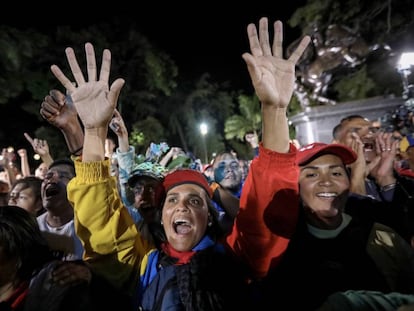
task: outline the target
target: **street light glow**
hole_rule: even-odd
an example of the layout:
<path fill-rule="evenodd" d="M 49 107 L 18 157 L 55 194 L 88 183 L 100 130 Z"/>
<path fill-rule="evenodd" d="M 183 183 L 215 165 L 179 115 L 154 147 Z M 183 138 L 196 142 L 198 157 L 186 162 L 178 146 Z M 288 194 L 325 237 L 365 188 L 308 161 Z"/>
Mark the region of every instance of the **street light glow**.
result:
<path fill-rule="evenodd" d="M 208 128 L 207 124 L 203 122 L 203 123 L 200 124 L 200 131 L 203 136 L 207 134 L 208 132 Z"/>
<path fill-rule="evenodd" d="M 199 126 L 200 132 L 202 136 L 202 140 L 204 151 L 205 160 L 204 161 L 206 165 L 208 162 L 208 154 L 206 140 L 206 135 L 208 132 L 208 127 L 206 123 L 205 122 L 201 122 Z"/>
<path fill-rule="evenodd" d="M 402 97 L 405 99 L 411 98 L 413 95 L 413 86 L 409 84 L 409 80 L 408 77 L 412 72 L 411 73 L 411 68 L 414 64 L 414 52 L 405 52 L 403 53 L 402 53 L 399 60 L 397 64 L 397 69 L 401 76 L 403 85 L 403 92 Z"/>
<path fill-rule="evenodd" d="M 405 70 L 410 70 L 411 66 L 413 66 L 414 64 L 414 52 L 404 52 L 406 53 L 402 53 L 397 65 L 397 69 L 400 71 Z"/>

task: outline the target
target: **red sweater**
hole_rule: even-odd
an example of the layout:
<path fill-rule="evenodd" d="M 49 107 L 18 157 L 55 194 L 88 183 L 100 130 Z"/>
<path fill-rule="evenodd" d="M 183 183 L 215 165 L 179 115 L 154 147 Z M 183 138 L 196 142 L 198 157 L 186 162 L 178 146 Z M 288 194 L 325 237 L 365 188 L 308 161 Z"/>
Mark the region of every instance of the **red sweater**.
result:
<path fill-rule="evenodd" d="M 235 221 L 232 232 L 227 238 L 227 242 L 234 252 L 246 262 L 252 270 L 252 275 L 256 278 L 262 278 L 268 273 L 269 269 L 278 264 L 286 249 L 297 223 L 299 204 L 299 192 L 298 188 L 299 168 L 296 163 L 296 147 L 291 144 L 289 153 L 283 154 L 266 149 L 260 144 L 259 154 L 251 163 L 248 176 L 243 187 L 240 199 L 240 209 Z"/>

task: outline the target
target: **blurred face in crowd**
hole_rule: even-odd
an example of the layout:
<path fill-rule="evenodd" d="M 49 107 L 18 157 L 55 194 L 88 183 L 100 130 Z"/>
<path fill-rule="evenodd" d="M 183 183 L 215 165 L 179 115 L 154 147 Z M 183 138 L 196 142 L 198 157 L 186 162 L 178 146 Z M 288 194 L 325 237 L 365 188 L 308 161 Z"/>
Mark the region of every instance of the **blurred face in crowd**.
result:
<path fill-rule="evenodd" d="M 155 220 L 156 218 L 157 209 L 159 208 L 158 204 L 159 204 L 157 195 L 158 189 L 161 185 L 161 182 L 149 177 L 142 177 L 137 180 L 133 187 L 131 189 L 134 195 L 134 207 L 139 210 L 140 213 L 146 223 L 149 223 Z"/>
<path fill-rule="evenodd" d="M 214 172 L 214 181 L 220 184 L 223 188 L 230 189 L 238 189 L 242 181 L 242 171 L 238 159 L 230 153 L 222 153 L 224 154 L 217 155 L 215 159 L 213 164 Z"/>
<path fill-rule="evenodd" d="M 42 202 L 40 195 L 40 190 L 41 184 L 39 183 L 38 193 L 36 193 L 34 189 L 29 186 L 23 182 L 19 182 L 21 183 L 17 183 L 11 191 L 9 196 L 9 200 L 8 204 L 17 206 L 24 209 L 34 216 L 37 216 L 38 212 L 43 209 Z"/>
<path fill-rule="evenodd" d="M 366 119 L 361 117 L 362 118 L 351 118 L 353 119 L 343 121 L 340 129 L 337 135 L 336 141 L 349 147 L 351 147 L 352 142 L 353 138 L 352 137 L 353 133 L 355 133 L 359 136 L 361 140 L 364 145 L 364 153 L 365 159 L 368 163 L 372 161 L 376 156 L 375 139 L 377 133 L 379 129 L 375 124 Z"/>
<path fill-rule="evenodd" d="M 75 176 L 74 169 L 70 165 L 64 164 L 56 165 L 49 169 L 43 181 L 42 186 L 42 201 L 44 208 L 49 209 L 58 206 L 64 206 L 68 203 L 67 194 L 67 185 L 71 179 Z"/>
<path fill-rule="evenodd" d="M 349 178 L 342 160 L 337 155 L 327 154 L 317 157 L 312 161 L 300 167 L 300 175 L 299 179 L 300 193 L 301 200 L 311 224 L 322 229 L 327 229 L 336 228 L 341 223 L 342 217 L 342 212 L 345 206 L 350 186 Z"/>
<path fill-rule="evenodd" d="M 36 168 L 35 172 L 35 176 L 40 177 L 38 178 L 44 179 L 45 176 L 48 170 L 48 166 L 43 162 Z"/>
<path fill-rule="evenodd" d="M 162 222 L 168 241 L 175 250 L 180 251 L 190 251 L 202 239 L 206 232 L 209 221 L 209 211 L 207 203 L 207 193 L 203 188 L 195 184 L 188 183 L 176 186 L 167 192 L 165 202 L 162 211 Z"/>

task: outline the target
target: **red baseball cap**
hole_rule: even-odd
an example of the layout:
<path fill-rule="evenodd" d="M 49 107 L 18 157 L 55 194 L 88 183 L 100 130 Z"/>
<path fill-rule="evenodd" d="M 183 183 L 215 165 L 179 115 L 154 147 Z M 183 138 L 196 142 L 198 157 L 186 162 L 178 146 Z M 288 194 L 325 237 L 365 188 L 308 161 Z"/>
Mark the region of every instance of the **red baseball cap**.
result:
<path fill-rule="evenodd" d="M 342 162 L 346 165 L 355 162 L 357 158 L 357 154 L 351 149 L 344 145 L 340 144 L 312 143 L 301 147 L 297 152 L 297 161 L 299 165 L 303 165 L 309 162 L 315 158 L 322 155 L 331 154 L 335 155 L 341 158 Z"/>
<path fill-rule="evenodd" d="M 187 183 L 195 184 L 199 186 L 205 190 L 210 198 L 211 198 L 213 194 L 211 189 L 205 176 L 201 172 L 191 169 L 177 169 L 167 174 L 164 179 L 163 184 L 166 193 L 171 189 L 179 185 L 184 184 L 189 184 Z"/>

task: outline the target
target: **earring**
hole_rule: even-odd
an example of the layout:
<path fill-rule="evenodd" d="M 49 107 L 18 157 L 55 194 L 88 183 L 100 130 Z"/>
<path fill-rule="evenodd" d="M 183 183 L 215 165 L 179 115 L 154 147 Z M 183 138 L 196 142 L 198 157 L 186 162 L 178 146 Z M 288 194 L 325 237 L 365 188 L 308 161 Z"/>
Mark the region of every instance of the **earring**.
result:
<path fill-rule="evenodd" d="M 209 228 L 211 225 L 212 227 L 212 222 L 211 221 L 209 222 L 208 223 Z"/>
<path fill-rule="evenodd" d="M 160 223 L 163 227 L 163 221 L 161 219 Z"/>

